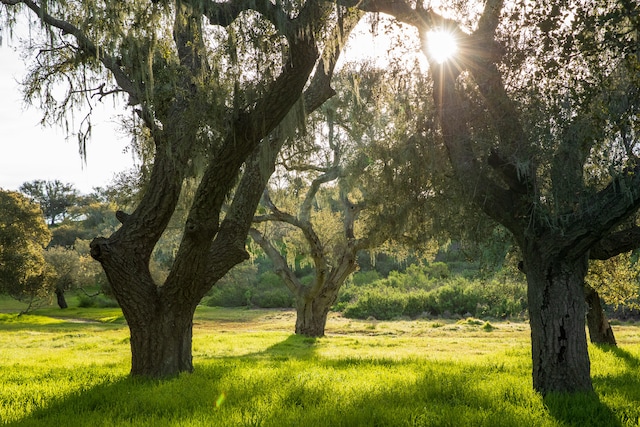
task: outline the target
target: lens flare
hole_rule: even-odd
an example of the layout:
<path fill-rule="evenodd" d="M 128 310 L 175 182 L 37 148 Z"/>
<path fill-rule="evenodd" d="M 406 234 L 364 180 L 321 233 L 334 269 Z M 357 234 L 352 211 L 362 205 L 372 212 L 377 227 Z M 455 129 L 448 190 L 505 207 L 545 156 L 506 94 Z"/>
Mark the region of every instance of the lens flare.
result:
<path fill-rule="evenodd" d="M 226 399 L 226 395 L 223 391 L 216 400 L 215 403 L 215 407 L 218 408 L 223 404 Z"/>
<path fill-rule="evenodd" d="M 427 50 L 435 61 L 440 64 L 448 60 L 454 56 L 458 50 L 456 38 L 455 38 L 454 34 L 449 31 L 443 30 L 432 30 L 427 33 Z"/>

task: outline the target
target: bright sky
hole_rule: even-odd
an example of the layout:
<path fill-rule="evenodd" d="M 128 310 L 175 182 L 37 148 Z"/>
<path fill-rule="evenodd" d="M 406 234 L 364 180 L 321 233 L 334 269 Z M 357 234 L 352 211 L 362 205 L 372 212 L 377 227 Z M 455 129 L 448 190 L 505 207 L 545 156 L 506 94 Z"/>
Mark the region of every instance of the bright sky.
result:
<path fill-rule="evenodd" d="M 23 79 L 26 72 L 24 64 L 15 50 L 17 43 L 8 39 L 5 32 L 0 50 L 0 188 L 7 190 L 17 190 L 22 183 L 37 179 L 52 180 L 57 179 L 66 183 L 72 183 L 81 193 L 87 193 L 97 186 L 103 186 L 109 182 L 116 173 L 132 167 L 134 162 L 130 153 L 123 153 L 128 144 L 127 137 L 120 132 L 115 117 L 120 111 L 104 109 L 93 122 L 92 138 L 87 147 L 87 159 L 85 164 L 79 154 L 77 140 L 74 136 L 67 140 L 67 136 L 62 128 L 43 127 L 39 124 L 42 114 L 36 107 L 27 107 L 23 101 L 18 82 Z"/>

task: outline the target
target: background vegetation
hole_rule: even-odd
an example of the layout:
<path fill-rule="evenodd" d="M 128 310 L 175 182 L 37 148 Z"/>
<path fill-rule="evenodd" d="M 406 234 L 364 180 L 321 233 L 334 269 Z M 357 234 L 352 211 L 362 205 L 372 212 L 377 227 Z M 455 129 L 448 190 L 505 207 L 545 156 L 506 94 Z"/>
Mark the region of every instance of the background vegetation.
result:
<path fill-rule="evenodd" d="M 490 319 L 521 319 L 526 317 L 527 306 L 525 277 L 516 267 L 518 257 L 501 228 L 495 228 L 482 237 L 475 236 L 479 243 L 451 242 L 424 255 L 399 245 L 387 245 L 384 252 L 363 252 L 358 258 L 359 269 L 341 290 L 333 310 L 349 318 L 387 320 L 401 318 L 427 318 L 438 317 L 458 319 L 471 316 Z M 102 268 L 89 256 L 89 239 L 93 236 L 109 234 L 116 228 L 115 211 L 131 202 L 133 198 L 123 181 L 136 180 L 135 176 L 123 174 L 109 187 L 96 190 L 93 194 L 81 196 L 69 185 L 57 184 L 69 190 L 69 201 L 59 200 L 56 204 L 65 206 L 65 210 L 56 214 L 63 219 L 49 227 L 50 243 L 41 253 L 47 263 L 48 281 L 35 290 L 22 306 L 23 310 L 53 303 L 56 291 L 74 295 L 82 307 L 117 307 Z M 272 262 L 255 244 L 252 248 L 253 259 L 234 268 L 207 294 L 202 303 L 214 307 L 289 308 L 294 306 L 294 297 L 275 271 Z M 593 261 L 587 281 L 603 298 L 607 315 L 621 320 L 640 318 L 639 305 L 638 255 L 628 254 L 604 261 Z M 160 281 L 166 275 L 176 249 L 179 232 L 176 226 L 165 233 L 151 260 L 151 271 Z M 310 265 L 297 259 L 293 261 L 294 272 L 301 282 L 308 284 L 313 280 L 313 271 Z M 56 198 L 63 198 L 58 191 Z"/>

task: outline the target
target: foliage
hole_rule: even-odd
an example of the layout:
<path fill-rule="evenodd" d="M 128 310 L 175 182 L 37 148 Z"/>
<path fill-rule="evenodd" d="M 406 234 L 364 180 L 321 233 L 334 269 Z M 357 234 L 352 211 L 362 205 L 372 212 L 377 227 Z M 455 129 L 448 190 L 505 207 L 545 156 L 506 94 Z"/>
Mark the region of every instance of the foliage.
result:
<path fill-rule="evenodd" d="M 105 274 L 103 270 L 100 266 L 90 255 L 89 241 L 77 239 L 74 243 L 74 249 L 79 258 L 79 271 L 76 279 L 80 288 L 91 288 L 96 287 L 106 294 L 110 294 L 110 288 Z"/>
<path fill-rule="evenodd" d="M 406 273 L 398 273 L 390 274 L 389 278 L 380 280 L 364 286 L 347 286 L 340 296 L 336 309 L 343 310 L 343 316 L 364 319 L 371 317 L 381 320 L 387 320 L 405 316 L 414 318 L 424 316 L 469 316 L 499 318 L 521 318 L 527 310 L 525 285 L 514 278 L 497 276 L 489 279 L 469 279 L 459 276 L 440 278 L 427 275 L 419 266 L 411 266 Z"/>
<path fill-rule="evenodd" d="M 107 296 L 98 294 L 98 295 L 81 294 L 78 295 L 78 307 L 85 308 L 112 308 L 119 307 L 118 303 L 113 299 Z"/>
<path fill-rule="evenodd" d="M 54 285 L 53 280 L 53 273 L 43 257 L 44 248 L 49 242 L 51 235 L 45 223 L 40 207 L 19 193 L 0 190 L 0 292 L 8 294 L 17 299 L 28 302 L 28 311 L 38 299 L 45 298 L 49 295 Z"/>
<path fill-rule="evenodd" d="M 44 257 L 46 262 L 51 265 L 55 274 L 55 286 L 56 290 L 61 291 L 69 290 L 78 285 L 77 279 L 80 274 L 80 258 L 78 254 L 75 250 L 58 246 L 48 248 L 44 253 Z"/>
<path fill-rule="evenodd" d="M 231 307 L 287 308 L 293 306 L 294 299 L 290 292 L 280 278 L 270 270 L 273 264 L 269 263 L 267 267 L 264 266 L 264 259 L 258 263 L 244 263 L 237 266 L 221 279 L 209 293 L 204 302 L 208 306 Z"/>
<path fill-rule="evenodd" d="M 613 306 L 616 310 L 619 306 L 624 306 L 631 309 L 640 309 L 640 268 L 636 254 L 626 253 L 606 260 L 593 260 L 590 262 L 589 271 L 585 279 L 586 283 L 597 291 L 606 304 Z"/>
<path fill-rule="evenodd" d="M 60 221 L 66 219 L 70 207 L 76 205 L 79 197 L 78 191 L 69 183 L 63 183 L 58 180 L 49 181 L 39 180 L 35 180 L 30 182 L 26 182 L 21 185 L 19 190 L 26 195 L 33 201 L 39 204 L 45 216 L 48 220 L 50 226 L 54 226 Z"/>
<path fill-rule="evenodd" d="M 97 201 L 93 196 L 88 196 L 84 198 L 83 203 L 74 204 L 67 209 L 70 217 L 62 221 L 55 227 L 51 229 L 53 236 L 50 246 L 59 246 L 72 247 L 75 243 L 77 239 L 85 240 L 89 240 L 101 235 L 107 235 L 116 230 L 119 224 L 115 217 L 117 206 L 113 203 Z"/>
<path fill-rule="evenodd" d="M 638 404 L 640 385 L 637 373 L 640 351 L 637 341 L 638 326 L 620 326 L 620 349 L 591 347 L 592 367 L 597 395 L 541 396 L 530 388 L 528 328 L 522 323 L 491 322 L 494 328 L 487 332 L 481 324 L 443 322 L 437 329 L 432 322 L 363 322 L 334 318 L 329 321 L 329 330 L 339 332 L 320 340 L 289 335 L 291 317 L 274 311 L 198 309 L 196 313 L 196 351 L 199 357 L 196 373 L 161 382 L 128 378 L 127 325 L 100 321 L 113 311 L 92 309 L 75 315 L 76 323 L 44 316 L 0 314 L 0 419 L 9 425 L 34 427 L 55 425 L 94 426 L 121 425 L 140 426 L 179 425 L 187 427 L 260 425 L 265 427 L 286 425 L 385 426 L 409 425 L 417 427 L 455 425 L 518 427 L 526 424 L 547 427 L 566 425 L 633 427 L 640 418 Z"/>

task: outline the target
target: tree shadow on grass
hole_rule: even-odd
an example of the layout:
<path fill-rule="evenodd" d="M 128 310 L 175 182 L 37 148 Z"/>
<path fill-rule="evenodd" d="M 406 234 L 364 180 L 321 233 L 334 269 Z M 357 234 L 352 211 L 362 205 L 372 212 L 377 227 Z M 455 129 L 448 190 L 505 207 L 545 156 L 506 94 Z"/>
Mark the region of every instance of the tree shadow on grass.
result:
<path fill-rule="evenodd" d="M 108 380 L 90 387 L 81 386 L 78 390 L 56 398 L 39 402 L 42 406 L 20 420 L 2 425 L 21 427 L 32 426 L 44 427 L 55 426 L 91 427 L 129 425 L 136 426 L 157 426 L 190 425 L 189 420 L 206 418 L 214 408 L 221 395 L 216 385 L 218 379 L 227 374 L 227 364 L 221 364 L 209 367 L 200 374 L 185 374 L 166 380 L 155 380 L 125 376 Z"/>
<path fill-rule="evenodd" d="M 622 425 L 617 415 L 605 404 L 601 402 L 597 394 L 593 393 L 580 393 L 560 394 L 552 393 L 545 396 L 543 400 L 546 408 L 551 416 L 565 425 L 572 426 L 598 426 L 617 427 Z"/>
<path fill-rule="evenodd" d="M 277 343 L 258 353 L 257 354 L 261 356 L 267 356 L 277 360 L 286 360 L 291 358 L 300 359 L 309 359 L 314 357 L 316 353 L 316 348 L 317 338 L 293 334 L 288 336 L 285 340 Z"/>

